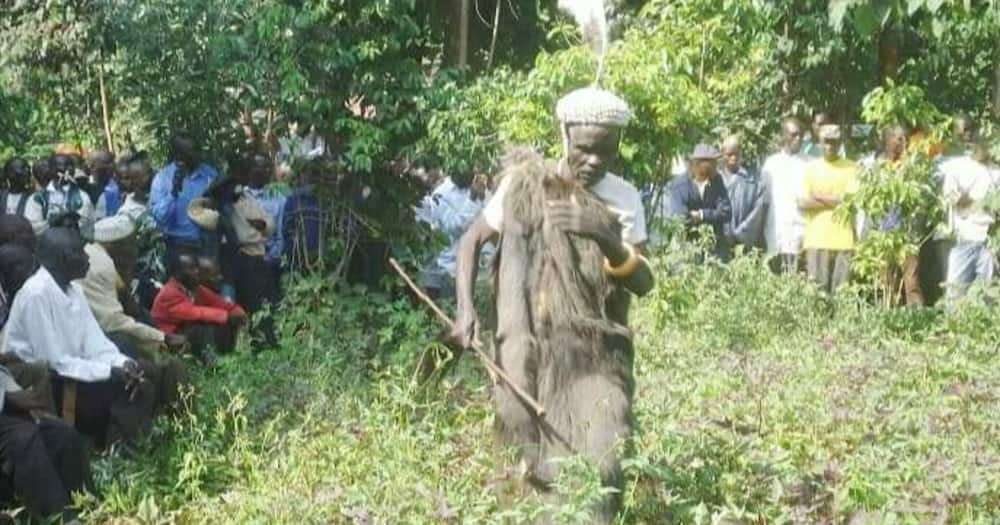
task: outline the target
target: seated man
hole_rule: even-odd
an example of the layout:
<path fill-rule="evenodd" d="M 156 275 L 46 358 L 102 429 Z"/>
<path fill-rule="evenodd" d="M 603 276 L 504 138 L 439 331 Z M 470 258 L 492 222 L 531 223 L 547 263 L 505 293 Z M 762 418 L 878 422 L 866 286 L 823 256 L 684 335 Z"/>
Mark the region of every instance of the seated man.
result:
<path fill-rule="evenodd" d="M 184 334 L 190 343 L 192 352 L 208 364 L 212 363 L 214 357 L 210 346 L 221 352 L 228 352 L 234 349 L 238 329 L 246 320 L 246 313 L 241 307 L 227 300 L 201 283 L 198 260 L 193 254 L 181 253 L 172 261 L 170 278 L 160 291 L 153 304 L 152 317 L 162 331 L 167 334 Z"/>
<path fill-rule="evenodd" d="M 0 245 L 5 244 L 17 244 L 24 247 L 34 254 L 36 242 L 36 238 L 30 222 L 22 216 L 6 214 L 0 214 Z"/>
<path fill-rule="evenodd" d="M 95 242 L 84 247 L 90 263 L 86 276 L 80 284 L 100 327 L 128 357 L 147 360 L 157 368 L 157 405 L 167 408 L 177 406 L 180 385 L 188 383 L 188 373 L 182 361 L 176 357 L 166 355 L 163 350 L 181 351 L 187 343 L 182 335 L 166 334 L 151 326 L 141 323 L 127 314 L 118 294 L 128 294 L 127 285 L 135 271 L 138 249 L 135 224 L 128 216 L 119 215 L 99 220 L 95 225 Z"/>
<path fill-rule="evenodd" d="M 34 254 L 22 245 L 11 243 L 0 245 L 0 329 L 4 326 L 7 320 L 11 304 L 24 283 L 35 271 Z"/>
<path fill-rule="evenodd" d="M 0 479 L 0 500 L 7 504 L 15 495 L 25 505 L 29 513 L 41 522 L 60 515 L 64 523 L 78 523 L 76 511 L 72 507 L 72 493 L 82 491 L 91 487 L 90 464 L 84 440 L 72 427 L 52 415 L 49 395 L 21 387 L 8 369 L 0 366 L 0 460 L 3 464 L 4 477 Z"/>
<path fill-rule="evenodd" d="M 52 384 L 57 408 L 66 400 L 67 407 L 72 407 L 78 430 L 92 438 L 99 448 L 118 441 L 128 442 L 137 438 L 150 423 L 155 393 L 151 384 L 143 378 L 149 366 L 126 357 L 102 332 L 80 288 L 71 281 L 85 277 L 89 264 L 80 235 L 72 229 L 50 228 L 39 238 L 38 257 L 41 267 L 24 284 L 14 300 L 3 338 L 3 353 L 12 353 L 27 363 L 47 363 L 53 375 Z M 67 385 L 68 398 L 63 400 L 63 385 Z"/>

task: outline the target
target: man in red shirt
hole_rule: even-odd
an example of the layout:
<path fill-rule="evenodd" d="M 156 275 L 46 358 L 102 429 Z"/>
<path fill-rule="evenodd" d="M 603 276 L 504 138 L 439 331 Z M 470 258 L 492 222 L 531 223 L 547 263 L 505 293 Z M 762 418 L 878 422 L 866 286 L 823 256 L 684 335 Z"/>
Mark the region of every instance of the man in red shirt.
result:
<path fill-rule="evenodd" d="M 179 333 L 185 335 L 190 343 L 192 352 L 208 364 L 214 363 L 214 350 L 225 353 L 232 351 L 235 346 L 237 332 L 247 319 L 247 314 L 241 307 L 201 284 L 198 260 L 195 255 L 183 253 L 177 257 L 172 265 L 171 277 L 161 289 L 154 302 L 151 314 L 158 327 L 166 334 Z"/>

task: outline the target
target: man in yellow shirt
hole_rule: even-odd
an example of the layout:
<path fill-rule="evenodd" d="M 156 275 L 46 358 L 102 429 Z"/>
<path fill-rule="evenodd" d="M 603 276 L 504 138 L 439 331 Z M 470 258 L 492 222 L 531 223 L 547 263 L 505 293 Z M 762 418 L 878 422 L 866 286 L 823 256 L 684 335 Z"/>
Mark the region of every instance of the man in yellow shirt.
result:
<path fill-rule="evenodd" d="M 820 128 L 820 142 L 824 157 L 809 164 L 806 170 L 802 196 L 799 205 L 805 216 L 806 223 L 803 244 L 806 256 L 807 275 L 824 291 L 831 292 L 848 280 L 850 269 L 850 260 L 854 249 L 855 235 L 851 222 L 840 221 L 835 216 L 835 209 L 846 195 L 857 190 L 857 167 L 855 162 L 840 157 L 841 131 L 838 125 L 825 125 Z"/>

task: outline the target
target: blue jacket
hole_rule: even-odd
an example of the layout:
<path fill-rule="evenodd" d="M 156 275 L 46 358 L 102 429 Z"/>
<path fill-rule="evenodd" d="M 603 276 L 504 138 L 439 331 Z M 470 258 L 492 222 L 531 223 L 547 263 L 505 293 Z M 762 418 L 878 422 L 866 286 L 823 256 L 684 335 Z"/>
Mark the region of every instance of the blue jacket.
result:
<path fill-rule="evenodd" d="M 727 244 L 724 240 L 724 234 L 732 215 L 730 200 L 722 178 L 716 174 L 709 181 L 703 197 L 690 175 L 685 174 L 675 177 L 670 183 L 670 216 L 683 218 L 688 227 L 689 238 L 695 238 L 697 230 L 701 224 L 711 225 L 716 241 L 713 252 L 719 257 L 724 259 L 728 258 Z M 690 211 L 701 210 L 702 219 L 699 223 L 690 217 Z"/>
<path fill-rule="evenodd" d="M 725 229 L 725 236 L 730 245 L 740 244 L 749 247 L 763 247 L 763 230 L 769 202 L 766 189 L 759 176 L 742 168 L 734 175 L 727 189 L 732 211 L 732 217 Z"/>

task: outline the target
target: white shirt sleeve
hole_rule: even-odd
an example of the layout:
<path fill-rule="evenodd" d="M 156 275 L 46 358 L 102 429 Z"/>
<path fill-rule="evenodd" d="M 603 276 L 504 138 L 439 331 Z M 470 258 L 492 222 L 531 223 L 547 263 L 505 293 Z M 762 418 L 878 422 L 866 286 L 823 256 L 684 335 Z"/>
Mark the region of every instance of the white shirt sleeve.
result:
<path fill-rule="evenodd" d="M 504 213 L 503 208 L 504 200 L 510 184 L 510 178 L 505 178 L 500 181 L 495 192 L 486 204 L 482 211 L 483 217 L 488 226 L 498 232 L 502 232 L 502 227 L 504 219 Z"/>
<path fill-rule="evenodd" d="M 31 223 L 35 236 L 39 236 L 46 231 L 48 227 L 48 223 L 43 214 L 42 206 L 37 199 L 37 194 L 34 194 L 29 197 L 25 207 L 24 217 Z"/>
<path fill-rule="evenodd" d="M 90 360 L 73 356 L 66 352 L 66 346 L 72 342 L 62 340 L 51 326 L 55 322 L 54 313 L 43 296 L 37 295 L 26 299 L 23 310 L 23 314 L 18 321 L 23 324 L 21 336 L 25 339 L 25 343 L 14 346 L 17 356 L 27 362 L 47 362 L 49 367 L 60 375 L 86 382 L 94 382 L 106 380 L 110 377 L 111 364 L 105 361 Z M 91 337 L 86 327 L 81 327 L 84 331 L 84 341 Z"/>

